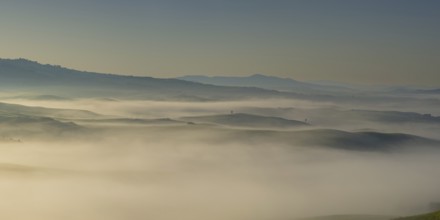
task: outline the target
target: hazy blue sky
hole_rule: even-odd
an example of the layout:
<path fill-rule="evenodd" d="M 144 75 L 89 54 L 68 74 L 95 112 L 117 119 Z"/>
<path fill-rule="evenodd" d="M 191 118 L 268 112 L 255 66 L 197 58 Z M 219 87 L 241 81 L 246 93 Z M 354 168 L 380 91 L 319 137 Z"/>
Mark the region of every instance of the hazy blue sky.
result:
<path fill-rule="evenodd" d="M 440 85 L 440 1 L 436 0 L 241 0 L 55 0 L 2 0 L 0 4 L 0 57 L 5 58 L 23 57 L 45 63 L 57 64 L 82 70 L 162 77 L 169 77 L 190 74 L 221 75 L 247 75 L 257 73 L 291 77 L 300 80 L 328 80 L 365 83 L 386 83 Z"/>

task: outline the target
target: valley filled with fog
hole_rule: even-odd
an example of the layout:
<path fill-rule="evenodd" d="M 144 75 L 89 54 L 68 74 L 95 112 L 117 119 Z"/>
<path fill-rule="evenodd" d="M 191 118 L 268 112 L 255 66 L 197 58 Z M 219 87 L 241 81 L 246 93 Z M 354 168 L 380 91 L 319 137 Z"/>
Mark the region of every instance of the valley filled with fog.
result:
<path fill-rule="evenodd" d="M 7 219 L 164 219 L 294 219 L 341 214 L 348 215 L 369 215 L 369 219 L 391 219 L 395 217 L 428 211 L 429 202 L 439 201 L 440 168 L 440 142 L 436 139 L 440 126 L 440 118 L 426 113 L 435 112 L 435 108 L 417 111 L 412 104 L 397 101 L 386 105 L 366 103 L 357 108 L 357 103 L 338 103 L 288 99 L 263 99 L 220 101 L 160 101 L 107 98 L 37 99 L 8 93 L 2 94 L 0 122 L 1 133 L 0 176 L 0 191 L 3 196 L 1 217 Z M 390 111 L 391 105 L 402 106 L 398 111 Z M 411 113 L 405 112 L 403 107 L 410 109 Z"/>
<path fill-rule="evenodd" d="M 22 59 L 14 60 L 0 59 L 0 193 L 4 198 L 0 204 L 0 218 L 19 220 L 83 219 L 104 220 L 129 219 L 182 220 L 205 219 L 234 220 L 277 219 L 284 220 L 307 219 L 388 220 L 403 216 L 434 211 L 439 200 L 440 168 L 440 102 L 438 90 L 434 88 L 358 86 L 303 82 L 258 74 L 247 77 L 207 78 L 197 76 L 167 79 L 106 74 L 78 71 Z"/>
<path fill-rule="evenodd" d="M 148 0 L 106 1 L 0 0 L 0 220 L 440 220 L 440 0 Z"/>

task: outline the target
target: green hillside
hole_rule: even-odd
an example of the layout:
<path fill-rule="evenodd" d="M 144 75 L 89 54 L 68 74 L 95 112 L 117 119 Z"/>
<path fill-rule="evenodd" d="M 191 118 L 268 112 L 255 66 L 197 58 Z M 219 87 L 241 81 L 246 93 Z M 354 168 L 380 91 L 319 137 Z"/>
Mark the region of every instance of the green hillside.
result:
<path fill-rule="evenodd" d="M 440 210 L 438 211 L 426 214 L 419 215 L 415 216 L 405 217 L 394 219 L 397 220 L 440 220 Z"/>
<path fill-rule="evenodd" d="M 388 220 L 393 217 L 388 216 L 374 215 L 331 215 L 329 216 L 321 216 L 309 218 L 301 219 L 302 220 Z"/>

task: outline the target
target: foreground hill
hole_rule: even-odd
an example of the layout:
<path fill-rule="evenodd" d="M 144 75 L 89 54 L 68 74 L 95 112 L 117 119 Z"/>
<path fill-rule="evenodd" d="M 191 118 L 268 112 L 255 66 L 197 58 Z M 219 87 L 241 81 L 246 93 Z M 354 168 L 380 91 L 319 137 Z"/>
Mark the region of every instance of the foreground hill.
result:
<path fill-rule="evenodd" d="M 394 219 L 395 220 L 440 220 L 440 211 L 436 211 L 431 213 L 419 215 L 415 216 L 405 217 Z"/>
<path fill-rule="evenodd" d="M 308 218 L 300 219 L 303 220 L 389 220 L 393 217 L 388 216 L 374 215 L 331 215 L 329 216 L 323 216 Z"/>
<path fill-rule="evenodd" d="M 367 215 L 339 215 L 323 216 L 308 218 L 300 219 L 303 220 L 440 220 L 440 211 L 436 211 L 431 213 L 413 216 L 406 217 L 394 218 L 389 216 Z"/>

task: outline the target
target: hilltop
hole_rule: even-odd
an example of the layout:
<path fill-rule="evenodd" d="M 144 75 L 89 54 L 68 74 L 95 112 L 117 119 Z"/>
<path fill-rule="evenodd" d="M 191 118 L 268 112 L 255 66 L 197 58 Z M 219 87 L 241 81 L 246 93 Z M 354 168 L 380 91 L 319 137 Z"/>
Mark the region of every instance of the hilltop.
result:
<path fill-rule="evenodd" d="M 438 211 L 426 214 L 419 215 L 407 217 L 405 217 L 394 219 L 397 220 L 440 220 L 440 210 Z"/>
<path fill-rule="evenodd" d="M 251 114 L 239 113 L 233 113 L 235 114 L 217 115 L 199 116 L 189 117 L 185 117 L 181 119 L 183 120 L 192 122 L 203 123 L 207 123 L 239 127 L 264 128 L 289 128 L 308 125 L 307 123 L 299 121 L 286 119 L 278 117 L 263 116 Z"/>
<path fill-rule="evenodd" d="M 257 88 L 251 88 L 233 87 L 209 85 L 176 79 L 165 79 L 157 78 L 109 74 L 81 71 L 70 69 L 55 65 L 41 64 L 37 62 L 24 59 L 0 59 L 0 85 L 3 91 L 14 92 L 18 91 L 48 95 L 54 94 L 68 98 L 77 97 L 116 97 L 129 99 L 182 100 L 189 100 L 200 101 L 216 99 L 237 99 L 257 97 L 290 97 L 292 94 Z"/>

